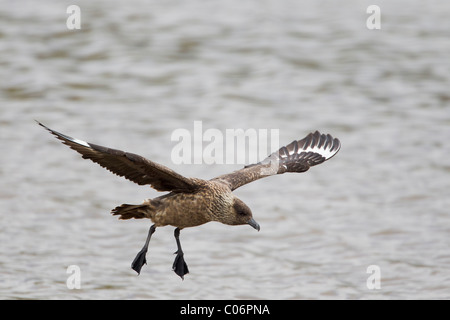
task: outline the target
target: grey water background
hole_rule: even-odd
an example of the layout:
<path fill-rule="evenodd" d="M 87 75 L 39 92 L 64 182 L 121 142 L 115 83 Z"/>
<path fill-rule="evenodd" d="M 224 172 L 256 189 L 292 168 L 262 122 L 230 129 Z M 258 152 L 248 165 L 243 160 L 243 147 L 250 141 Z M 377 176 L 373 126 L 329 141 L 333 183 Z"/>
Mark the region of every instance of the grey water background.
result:
<path fill-rule="evenodd" d="M 0 1 L 0 298 L 7 299 L 448 299 L 450 295 L 449 209 L 450 165 L 450 40 L 450 3 L 446 1 L 244 1 L 77 1 L 81 9 L 81 30 L 68 30 L 66 25 L 68 1 Z M 161 194 L 148 187 L 139 186 L 112 174 L 66 147 L 35 123 L 34 118 L 65 134 L 98 144 L 137 153 L 191 177 L 210 178 L 239 168 L 243 165 L 174 165 L 170 155 L 176 143 L 170 139 L 175 129 L 193 130 L 194 121 L 202 121 L 203 129 L 278 129 L 282 146 L 317 129 L 339 138 L 343 147 L 335 158 L 303 174 L 289 174 L 263 179 L 240 188 L 234 193 L 249 205 L 261 227 L 260 233 L 247 226 L 232 227 L 214 223 L 182 231 L 181 240 L 190 272 L 182 282 L 171 270 L 176 245 L 171 227 L 159 228 L 155 233 L 140 277 L 129 266 L 145 240 L 150 221 L 119 221 L 108 212 L 121 203 L 136 203 Z M 381 7 L 381 30 L 368 30 L 366 8 L 373 3 Z M 81 271 L 81 289 L 69 290 L 66 284 L 69 265 L 78 265 Z M 381 268 L 381 288 L 371 290 L 366 286 L 369 265 Z"/>

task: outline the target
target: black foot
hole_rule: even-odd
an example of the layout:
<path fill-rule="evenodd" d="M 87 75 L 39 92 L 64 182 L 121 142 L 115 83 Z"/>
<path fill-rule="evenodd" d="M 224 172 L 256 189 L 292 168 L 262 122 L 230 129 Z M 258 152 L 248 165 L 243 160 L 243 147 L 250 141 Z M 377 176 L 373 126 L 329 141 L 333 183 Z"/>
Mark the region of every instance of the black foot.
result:
<path fill-rule="evenodd" d="M 147 263 L 146 259 L 146 255 L 147 251 L 144 247 L 137 255 L 133 261 L 131 265 L 132 269 L 136 271 L 139 275 L 143 265 Z"/>
<path fill-rule="evenodd" d="M 173 270 L 177 275 L 181 277 L 182 280 L 184 280 L 184 275 L 188 273 L 189 273 L 188 267 L 184 259 L 182 250 L 180 254 L 178 250 L 177 252 L 175 252 L 177 255 L 174 261 L 173 266 Z"/>

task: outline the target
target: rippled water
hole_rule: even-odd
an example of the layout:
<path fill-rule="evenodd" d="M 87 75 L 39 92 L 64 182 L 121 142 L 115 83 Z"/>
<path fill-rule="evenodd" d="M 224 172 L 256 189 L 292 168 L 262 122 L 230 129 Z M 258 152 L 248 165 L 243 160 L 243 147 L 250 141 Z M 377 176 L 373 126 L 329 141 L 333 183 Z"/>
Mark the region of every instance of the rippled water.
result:
<path fill-rule="evenodd" d="M 67 30 L 66 25 L 68 1 L 0 1 L 0 232 L 0 298 L 11 299 L 423 299 L 448 299 L 450 295 L 450 254 L 449 250 L 450 118 L 450 4 L 445 1 L 377 1 L 381 9 L 381 30 L 368 30 L 366 25 L 368 1 L 348 1 L 337 4 L 332 1 L 80 1 L 82 30 Z M 153 237 L 145 265 L 139 277 L 130 268 L 131 261 L 143 245 L 150 222 L 116 220 L 108 211 L 121 203 L 136 203 L 161 194 L 113 175 L 76 154 L 36 125 L 34 118 L 61 132 L 92 142 L 140 154 L 188 176 L 208 178 L 242 167 L 238 165 L 173 165 L 171 133 L 178 128 L 193 129 L 194 121 L 202 121 L 204 129 L 279 129 L 281 145 L 317 129 L 340 138 L 343 147 L 336 157 L 304 174 L 291 174 L 263 179 L 236 190 L 236 194 L 250 206 L 262 229 L 259 233 L 247 226 L 233 227 L 212 223 L 182 231 L 181 238 L 190 272 L 182 282 L 171 270 L 176 247 L 171 227 L 159 228 Z M 66 283 L 69 265 L 78 265 L 81 272 L 81 289 L 69 290 Z M 381 273 L 381 289 L 370 289 L 366 286 L 369 265 L 377 265 Z"/>

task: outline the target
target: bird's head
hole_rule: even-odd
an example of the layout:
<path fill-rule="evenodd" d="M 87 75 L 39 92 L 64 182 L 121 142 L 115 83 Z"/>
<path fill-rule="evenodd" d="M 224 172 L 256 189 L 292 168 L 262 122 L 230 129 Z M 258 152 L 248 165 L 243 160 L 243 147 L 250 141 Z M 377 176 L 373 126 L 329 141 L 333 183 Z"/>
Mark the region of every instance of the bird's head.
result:
<path fill-rule="evenodd" d="M 226 224 L 233 225 L 243 225 L 247 224 L 251 226 L 255 229 L 259 231 L 260 227 L 258 223 L 253 219 L 252 213 L 249 207 L 241 200 L 236 197 L 234 197 L 229 213 L 229 219 L 227 219 Z"/>

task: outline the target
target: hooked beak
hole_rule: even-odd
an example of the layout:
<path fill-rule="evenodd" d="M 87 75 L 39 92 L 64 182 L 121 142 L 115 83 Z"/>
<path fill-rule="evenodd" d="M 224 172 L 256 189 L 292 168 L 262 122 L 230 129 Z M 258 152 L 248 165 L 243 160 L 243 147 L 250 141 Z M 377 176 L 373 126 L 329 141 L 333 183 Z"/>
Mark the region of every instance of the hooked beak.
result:
<path fill-rule="evenodd" d="M 258 231 L 260 231 L 260 227 L 258 223 L 252 218 L 247 222 L 250 226 L 251 226 Z"/>

